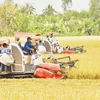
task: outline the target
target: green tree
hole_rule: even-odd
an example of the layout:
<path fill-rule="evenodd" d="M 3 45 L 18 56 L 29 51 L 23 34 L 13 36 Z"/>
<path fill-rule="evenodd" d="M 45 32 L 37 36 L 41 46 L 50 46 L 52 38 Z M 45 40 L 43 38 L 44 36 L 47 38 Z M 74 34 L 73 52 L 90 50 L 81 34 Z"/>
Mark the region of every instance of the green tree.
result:
<path fill-rule="evenodd" d="M 43 15 L 47 15 L 50 16 L 55 14 L 56 13 L 58 12 L 56 11 L 55 10 L 52 6 L 52 5 L 49 4 L 46 8 L 42 10 L 43 14 Z"/>
<path fill-rule="evenodd" d="M 65 12 L 70 9 L 70 8 L 72 4 L 72 0 L 62 0 L 62 7 L 64 12 Z"/>
<path fill-rule="evenodd" d="M 94 21 L 99 18 L 100 18 L 100 0 L 91 0 L 90 5 L 90 16 Z"/>
<path fill-rule="evenodd" d="M 82 10 L 79 15 L 80 18 L 89 18 L 89 12 L 84 10 Z"/>
<path fill-rule="evenodd" d="M 1 35 L 9 35 L 13 34 L 14 30 L 14 26 L 15 22 L 14 24 L 15 21 L 16 9 L 14 5 L 12 4 L 11 0 L 8 1 L 10 2 L 6 2 L 6 0 L 3 5 L 0 6 L 0 29 Z"/>
<path fill-rule="evenodd" d="M 22 13 L 31 14 L 29 15 L 34 14 L 35 10 L 35 9 L 32 4 L 25 3 L 27 4 L 25 6 L 21 6 L 20 11 Z"/>

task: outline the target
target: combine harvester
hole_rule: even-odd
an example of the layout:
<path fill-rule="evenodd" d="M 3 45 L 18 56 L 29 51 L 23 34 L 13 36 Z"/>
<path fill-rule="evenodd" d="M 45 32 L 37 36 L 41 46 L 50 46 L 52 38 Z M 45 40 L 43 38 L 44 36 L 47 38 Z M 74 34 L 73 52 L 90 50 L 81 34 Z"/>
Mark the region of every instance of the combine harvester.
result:
<path fill-rule="evenodd" d="M 14 78 L 19 77 L 19 78 L 22 77 L 28 77 L 29 79 L 29 77 L 33 78 L 31 77 L 46 78 L 55 78 L 60 79 L 64 78 L 65 74 L 65 69 L 63 69 L 67 66 L 69 66 L 69 68 L 71 68 L 75 66 L 75 64 L 78 60 L 79 59 L 73 60 L 71 60 L 71 58 L 69 56 L 60 58 L 55 58 L 51 57 L 51 56 L 44 59 L 43 60 L 40 54 L 26 55 L 24 54 L 22 49 L 20 48 L 18 44 L 14 43 L 10 43 L 9 46 L 11 50 L 12 55 L 10 55 L 11 59 L 13 60 L 12 62 L 6 59 L 7 56 L 9 58 L 7 54 L 0 54 L 0 70 L 1 68 L 0 77 L 3 78 L 11 78 L 16 77 Z M 67 62 L 62 62 L 58 60 L 62 59 L 66 59 L 64 58 L 69 58 Z M 2 66 L 6 66 L 7 67 L 6 70 L 2 71 Z M 48 62 L 47 60 L 51 60 L 53 62 Z M 1 58 L 4 58 L 2 62 Z M 29 34 L 28 36 L 30 36 Z M 35 36 L 34 38 L 36 38 Z"/>
<path fill-rule="evenodd" d="M 47 37 L 42 40 L 43 42 L 44 47 L 46 48 L 46 52 L 56 53 L 65 54 L 73 54 L 86 52 L 87 51 L 82 48 L 85 46 L 81 45 L 83 46 L 78 46 L 71 48 L 70 46 L 66 46 L 65 48 L 60 45 L 60 44 L 54 37 L 50 38 L 51 34 L 53 36 L 60 34 L 59 33 L 53 32 L 49 32 L 48 34 L 47 32 Z"/>

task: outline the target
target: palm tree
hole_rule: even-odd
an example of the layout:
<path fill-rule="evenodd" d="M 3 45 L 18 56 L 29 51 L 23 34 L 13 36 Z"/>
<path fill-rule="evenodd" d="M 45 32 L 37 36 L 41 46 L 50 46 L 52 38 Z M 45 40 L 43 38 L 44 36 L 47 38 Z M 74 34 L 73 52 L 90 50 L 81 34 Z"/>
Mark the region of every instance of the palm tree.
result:
<path fill-rule="evenodd" d="M 35 10 L 35 8 L 31 5 L 33 4 L 30 4 L 26 3 L 26 5 L 21 7 L 21 10 L 19 10 L 23 13 L 30 14 L 34 14 Z"/>
<path fill-rule="evenodd" d="M 31 5 L 33 4 L 30 4 L 26 3 L 26 12 L 29 14 L 34 14 L 35 10 L 35 8 Z"/>
<path fill-rule="evenodd" d="M 49 15 L 50 16 L 55 14 L 56 13 L 58 12 L 56 11 L 55 10 L 52 6 L 52 5 L 49 4 L 47 7 L 48 8 L 43 9 L 42 13 L 43 11 L 43 15 Z"/>

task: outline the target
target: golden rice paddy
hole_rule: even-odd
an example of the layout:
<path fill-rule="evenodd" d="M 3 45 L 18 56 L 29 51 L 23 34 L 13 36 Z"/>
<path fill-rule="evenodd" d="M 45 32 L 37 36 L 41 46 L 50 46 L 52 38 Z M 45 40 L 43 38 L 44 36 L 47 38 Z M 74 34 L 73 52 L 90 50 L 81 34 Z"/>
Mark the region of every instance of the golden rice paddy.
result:
<path fill-rule="evenodd" d="M 80 45 L 84 45 L 84 49 L 88 51 L 84 53 L 74 54 L 72 54 L 70 55 L 72 60 L 78 59 L 80 60 L 76 63 L 76 67 L 78 68 L 72 68 L 71 70 L 67 70 L 68 78 L 69 79 L 45 79 L 35 78 L 27 79 L 29 78 L 23 79 L 0 79 L 0 100 L 100 100 L 100 37 L 98 36 L 95 37 L 91 36 L 89 37 L 71 37 L 57 38 L 60 42 L 62 46 L 66 46 L 69 45 L 72 47 L 78 46 Z M 52 56 L 57 57 L 67 56 L 67 54 L 55 54 Z M 46 56 L 48 55 L 44 55 L 42 56 Z"/>

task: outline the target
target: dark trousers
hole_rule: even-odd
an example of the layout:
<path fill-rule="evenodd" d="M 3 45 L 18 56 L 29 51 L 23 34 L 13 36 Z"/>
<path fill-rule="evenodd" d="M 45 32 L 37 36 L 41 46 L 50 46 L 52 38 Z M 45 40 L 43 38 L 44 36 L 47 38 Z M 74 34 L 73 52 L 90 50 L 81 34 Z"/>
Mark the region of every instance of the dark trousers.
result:
<path fill-rule="evenodd" d="M 7 66 L 1 63 L 0 66 L 0 72 L 5 71 L 11 71 L 11 67 L 9 66 Z"/>

